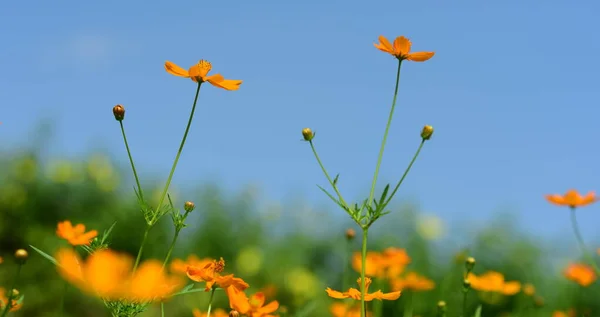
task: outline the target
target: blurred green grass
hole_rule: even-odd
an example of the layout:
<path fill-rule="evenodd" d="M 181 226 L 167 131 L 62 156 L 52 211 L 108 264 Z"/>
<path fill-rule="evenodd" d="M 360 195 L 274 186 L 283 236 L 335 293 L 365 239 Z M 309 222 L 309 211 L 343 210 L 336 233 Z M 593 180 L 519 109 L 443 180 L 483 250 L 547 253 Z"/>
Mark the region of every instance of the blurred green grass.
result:
<path fill-rule="evenodd" d="M 325 287 L 341 290 L 343 269 L 347 258 L 344 232 L 351 224 L 331 215 L 338 212 L 332 204 L 325 210 L 308 209 L 304 204 L 266 204 L 258 200 L 251 186 L 237 193 L 225 193 L 213 184 L 197 184 L 197 188 L 185 188 L 185 196 L 174 193 L 175 205 L 182 206 L 184 200 L 195 201 L 197 208 L 188 219 L 189 226 L 184 229 L 174 252 L 174 257 L 185 258 L 191 253 L 201 257 L 225 258 L 228 270 L 245 279 L 251 286 L 250 292 L 270 286 L 276 288 L 275 298 L 292 314 L 309 305 L 316 307 L 308 316 L 329 316 L 328 306 L 335 301 L 326 296 Z M 51 254 L 66 243 L 55 236 L 56 222 L 68 219 L 101 232 L 117 221 L 111 240 L 111 248 L 136 255 L 145 225 L 130 184 L 130 171 L 113 163 L 107 155 L 98 152 L 78 161 L 55 161 L 43 159 L 34 151 L 13 151 L 0 154 L 0 254 L 5 260 L 0 266 L 0 287 L 8 288 L 16 266 L 12 260 L 13 251 L 31 244 Z M 532 304 L 532 299 L 521 293 L 495 305 L 484 304 L 483 316 L 518 316 L 551 316 L 554 310 L 566 310 L 571 307 L 588 312 L 588 316 L 600 316 L 599 288 L 596 284 L 584 289 L 564 279 L 553 265 L 556 256 L 545 242 L 520 232 L 510 221 L 499 221 L 481 231 L 467 244 L 460 246 L 447 241 L 433 242 L 426 237 L 435 233 L 438 224 L 432 222 L 419 225 L 417 206 L 406 205 L 399 207 L 371 230 L 370 250 L 381 250 L 390 246 L 406 248 L 412 259 L 409 269 L 426 275 L 436 281 L 435 290 L 414 294 L 414 315 L 435 316 L 437 300 L 445 300 L 448 304 L 448 316 L 461 316 L 463 260 L 467 254 L 477 258 L 476 273 L 492 270 L 500 271 L 510 280 L 532 283 L 546 303 L 541 307 L 522 312 L 520 308 Z M 25 296 L 24 306 L 13 316 L 58 316 L 65 284 L 51 264 L 30 249 L 30 256 L 17 287 Z M 76 288 L 68 287 L 65 299 L 65 316 L 108 316 L 101 301 L 84 296 Z M 167 215 L 152 231 L 143 257 L 163 259 L 172 235 L 171 220 Z M 192 308 L 206 309 L 208 293 L 196 293 L 175 298 L 166 304 L 166 316 L 192 316 Z M 402 298 L 397 302 L 384 302 L 384 316 L 401 316 Z M 473 312 L 479 304 L 476 294 L 470 293 L 469 309 Z M 227 308 L 227 299 L 222 294 L 216 297 L 216 307 Z M 158 306 L 154 305 L 144 316 L 160 316 Z M 353 285 L 359 274 L 351 274 L 345 285 Z M 147 193 L 155 191 L 163 184 L 145 187 Z M 462 236 L 465 232 L 449 232 L 451 237 Z M 359 250 L 359 241 L 353 241 L 353 250 Z"/>

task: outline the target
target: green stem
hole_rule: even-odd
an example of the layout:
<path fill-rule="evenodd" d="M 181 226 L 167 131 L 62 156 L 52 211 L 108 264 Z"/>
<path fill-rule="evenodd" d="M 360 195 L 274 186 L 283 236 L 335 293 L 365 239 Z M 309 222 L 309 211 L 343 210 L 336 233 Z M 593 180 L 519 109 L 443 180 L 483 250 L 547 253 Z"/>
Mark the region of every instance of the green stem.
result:
<path fill-rule="evenodd" d="M 143 197 L 143 192 L 135 166 L 128 143 L 125 132 L 124 127 L 123 120 L 119 121 L 119 122 L 123 138 L 132 169 L 134 176 L 138 189 L 139 194 L 142 201 L 144 200 Z"/>
<path fill-rule="evenodd" d="M 162 302 L 161 302 L 161 317 L 165 317 L 164 307 L 164 303 Z"/>
<path fill-rule="evenodd" d="M 206 317 L 210 317 L 212 307 L 212 303 L 215 291 L 215 288 L 212 288 L 211 293 L 209 300 L 209 304 L 208 306 L 207 313 Z"/>
<path fill-rule="evenodd" d="M 412 317 L 413 315 L 413 295 L 411 291 L 406 291 L 404 295 L 405 299 L 405 302 L 403 316 L 406 317 Z"/>
<path fill-rule="evenodd" d="M 336 184 L 334 184 L 334 183 L 324 166 L 318 155 L 315 147 L 312 141 L 313 140 L 309 141 L 312 151 L 317 161 L 328 181 L 338 196 L 339 199 L 343 206 L 347 206 L 347 205 L 338 189 Z"/>
<path fill-rule="evenodd" d="M 66 294 L 68 288 L 68 284 L 65 280 L 64 282 L 63 293 L 62 292 L 60 307 L 60 315 L 62 316 L 66 315 L 64 313 L 64 305 Z"/>
<path fill-rule="evenodd" d="M 164 269 L 168 261 L 169 260 L 175 245 L 177 239 L 180 232 L 180 230 L 176 230 L 175 233 L 174 237 L 171 243 L 162 267 Z"/>
<path fill-rule="evenodd" d="M 362 238 L 361 259 L 361 317 L 366 317 L 366 312 L 365 295 L 367 291 L 366 288 L 366 281 L 365 277 L 366 273 L 366 263 L 367 249 L 368 231 L 368 227 L 362 227 L 363 234 Z"/>
<path fill-rule="evenodd" d="M 133 271 L 135 272 L 141 258 L 144 246 L 147 240 L 148 233 L 156 221 L 163 203 L 166 196 L 181 154 L 187 138 L 191 124 L 193 120 L 194 115 L 200 90 L 201 86 L 201 83 L 198 84 L 193 104 L 185 131 L 182 139 L 175 159 L 170 172 L 165 186 L 160 199 L 157 207 L 152 218 L 148 224 L 147 228 L 144 235 L 136 260 Z"/>
<path fill-rule="evenodd" d="M 1 316 L 4 317 L 7 315 L 12 306 L 13 295 L 13 290 L 15 289 L 21 270 L 23 264 L 19 263 L 17 268 L 17 272 L 14 278 L 11 288 L 8 290 L 9 294 L 7 301 L 7 303 L 5 303 L 5 307 L 3 312 Z"/>
<path fill-rule="evenodd" d="M 463 295 L 462 312 L 462 316 L 465 317 L 467 316 L 467 310 L 468 294 L 468 290 L 463 290 Z"/>
<path fill-rule="evenodd" d="M 402 60 L 399 60 L 397 71 L 396 81 L 394 95 L 393 100 L 388 119 L 386 126 L 379 153 L 374 175 L 370 192 L 369 197 L 367 201 L 367 206 L 371 206 L 373 202 L 374 197 L 375 189 L 383 155 L 392 120 L 396 104 L 397 97 L 399 85 L 400 73 L 401 68 Z"/>
<path fill-rule="evenodd" d="M 413 165 L 420 153 L 424 145 L 426 140 L 423 139 L 420 144 L 412 159 L 404 173 L 399 181 L 396 185 L 386 202 L 385 201 L 384 205 L 387 205 L 391 200 L 401 185 L 408 174 Z"/>
<path fill-rule="evenodd" d="M 586 247 L 579 229 L 576 217 L 576 208 L 572 207 L 571 208 L 571 221 L 573 229 L 574 232 L 577 240 L 586 260 L 592 265 L 596 273 L 596 274 L 600 275 L 600 269 L 597 265 L 595 261 L 589 253 L 589 252 Z"/>

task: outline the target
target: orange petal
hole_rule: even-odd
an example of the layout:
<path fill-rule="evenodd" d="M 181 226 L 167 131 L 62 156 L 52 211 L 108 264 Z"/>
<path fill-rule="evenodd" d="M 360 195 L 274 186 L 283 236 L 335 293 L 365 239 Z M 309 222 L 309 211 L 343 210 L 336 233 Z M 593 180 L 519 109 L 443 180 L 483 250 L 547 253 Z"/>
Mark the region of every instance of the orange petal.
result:
<path fill-rule="evenodd" d="M 435 52 L 414 52 L 416 53 L 412 53 L 408 54 L 407 59 L 408 60 L 418 62 L 422 62 L 426 61 L 430 59 L 434 56 Z"/>
<path fill-rule="evenodd" d="M 399 298 L 402 292 L 398 291 L 397 292 L 383 293 L 380 298 L 382 299 L 389 300 L 395 300 Z"/>
<path fill-rule="evenodd" d="M 392 46 L 390 42 L 383 36 L 379 36 L 379 42 L 381 43 L 375 44 L 374 45 L 375 47 L 382 51 L 390 54 L 394 54 L 394 51 Z"/>
<path fill-rule="evenodd" d="M 58 263 L 59 273 L 68 281 L 73 284 L 80 286 L 85 284 L 82 268 L 81 260 L 77 253 L 73 250 L 69 248 L 62 248 L 57 252 L 56 257 Z"/>
<path fill-rule="evenodd" d="M 265 306 L 261 307 L 259 310 L 260 313 L 267 314 L 274 312 L 279 308 L 279 304 L 278 301 L 273 301 L 271 302 Z"/>
<path fill-rule="evenodd" d="M 203 269 L 193 266 L 187 266 L 186 275 L 187 273 L 188 278 L 189 278 L 194 281 L 199 282 L 205 281 L 204 280 L 202 276 L 203 274 Z"/>
<path fill-rule="evenodd" d="M 411 47 L 411 42 L 407 38 L 403 36 L 400 36 L 395 39 L 393 44 L 394 54 L 397 56 L 404 56 L 409 54 Z"/>
<path fill-rule="evenodd" d="M 230 303 L 230 308 L 235 310 L 242 314 L 246 314 L 251 308 L 248 299 L 243 291 L 241 291 L 234 287 L 231 286 L 227 288 L 227 293 Z"/>
<path fill-rule="evenodd" d="M 224 79 L 223 76 L 219 74 L 215 74 L 206 78 L 206 81 L 217 87 L 232 91 L 234 90 L 238 90 L 242 82 L 242 80 L 232 80 Z"/>
<path fill-rule="evenodd" d="M 333 290 L 329 288 L 327 288 L 326 291 L 329 297 L 335 298 L 338 299 L 342 299 L 350 297 L 348 295 L 338 291 Z"/>
<path fill-rule="evenodd" d="M 186 78 L 190 77 L 188 71 L 169 61 L 165 61 L 165 68 L 167 72 L 173 75 Z"/>

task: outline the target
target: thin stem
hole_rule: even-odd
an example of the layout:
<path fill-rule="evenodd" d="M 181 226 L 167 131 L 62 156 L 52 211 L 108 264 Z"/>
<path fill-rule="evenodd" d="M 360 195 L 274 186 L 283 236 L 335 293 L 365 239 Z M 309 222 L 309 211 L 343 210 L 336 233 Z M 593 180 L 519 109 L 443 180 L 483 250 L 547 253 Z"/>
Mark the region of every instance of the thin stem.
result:
<path fill-rule="evenodd" d="M 175 233 L 174 237 L 171 243 L 162 267 L 164 269 L 168 261 L 169 260 L 175 245 L 177 239 L 180 232 L 180 230 L 176 230 Z"/>
<path fill-rule="evenodd" d="M 373 202 L 374 197 L 375 189 L 383 155 L 385 147 L 395 108 L 396 104 L 397 97 L 399 85 L 400 73 L 401 68 L 402 60 L 399 60 L 397 71 L 396 81 L 394 95 L 393 100 L 388 119 L 386 126 L 379 153 L 374 175 L 370 192 L 369 197 L 367 202 L 367 206 L 371 206 Z"/>
<path fill-rule="evenodd" d="M 412 317 L 413 315 L 413 295 L 411 291 L 407 291 L 404 296 L 405 296 L 405 302 L 403 316 L 406 317 Z"/>
<path fill-rule="evenodd" d="M 462 316 L 465 317 L 467 316 L 467 308 L 468 294 L 468 290 L 464 290 L 463 293 L 462 313 Z"/>
<path fill-rule="evenodd" d="M 147 226 L 144 233 L 142 241 L 140 245 L 134 266 L 133 271 L 134 272 L 135 272 L 139 264 L 144 247 L 146 243 L 151 226 L 149 225 L 147 225 Z"/>
<path fill-rule="evenodd" d="M 368 231 L 368 227 L 363 227 L 362 245 L 361 252 L 361 317 L 366 317 L 366 306 L 365 301 L 366 285 L 366 281 L 365 277 L 366 273 L 366 261 L 367 249 Z"/>
<path fill-rule="evenodd" d="M 212 307 L 212 303 L 215 291 L 215 288 L 212 288 L 211 293 L 209 300 L 209 304 L 208 306 L 207 313 L 206 317 L 210 317 Z"/>
<path fill-rule="evenodd" d="M 16 285 L 18 279 L 23 265 L 22 262 L 18 264 L 17 271 L 15 276 L 11 287 L 9 290 L 9 294 L 6 304 L 5 302 L 5 307 L 3 312 L 1 316 L 4 317 L 7 315 L 12 306 L 12 301 L 14 296 L 13 291 L 15 289 Z"/>
<path fill-rule="evenodd" d="M 592 257 L 586 247 L 581 234 L 579 228 L 576 217 L 576 208 L 572 207 L 571 208 L 571 221 L 574 233 L 581 249 L 581 250 L 586 258 L 586 259 L 593 267 L 596 273 L 596 274 L 600 275 L 600 269 L 593 258 Z"/>
<path fill-rule="evenodd" d="M 164 307 L 164 303 L 162 302 L 161 302 L 161 317 L 165 317 Z"/>
<path fill-rule="evenodd" d="M 123 120 L 119 121 L 119 122 L 123 138 L 132 169 L 134 176 L 138 189 L 139 194 L 142 201 L 144 200 L 143 197 L 143 192 L 135 166 L 128 143 L 125 132 L 124 127 Z"/>
<path fill-rule="evenodd" d="M 64 306 L 67 289 L 68 285 L 66 281 L 64 281 L 63 294 L 62 292 L 60 307 L 60 316 L 64 316 Z"/>
<path fill-rule="evenodd" d="M 338 189 L 336 184 L 334 184 L 334 183 L 324 166 L 318 155 L 315 147 L 312 141 L 313 140 L 309 141 L 312 151 L 317 161 L 328 181 L 338 196 L 339 199 L 343 206 L 347 206 L 347 205 Z"/>
<path fill-rule="evenodd" d="M 413 165 L 420 153 L 424 145 L 426 140 L 423 139 L 420 144 L 412 159 L 404 173 L 399 181 L 396 185 L 389 197 L 385 203 L 386 206 L 391 200 L 397 191 L 408 174 Z"/>

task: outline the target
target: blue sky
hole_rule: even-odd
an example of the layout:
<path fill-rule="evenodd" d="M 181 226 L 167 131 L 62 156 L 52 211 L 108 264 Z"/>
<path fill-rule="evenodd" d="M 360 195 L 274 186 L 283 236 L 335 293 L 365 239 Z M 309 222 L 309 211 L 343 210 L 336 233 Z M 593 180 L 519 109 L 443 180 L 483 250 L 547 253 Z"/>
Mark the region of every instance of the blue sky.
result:
<path fill-rule="evenodd" d="M 380 34 L 392 39 L 403 34 L 412 40 L 414 51 L 436 51 L 435 57 L 426 63 L 406 63 L 403 67 L 398 106 L 381 172 L 380 182 L 393 182 L 400 176 L 420 141 L 419 132 L 424 124 L 432 124 L 436 130 L 397 197 L 399 201 L 417 201 L 423 209 L 453 223 L 467 219 L 482 224 L 500 210 L 511 210 L 521 219 L 522 228 L 535 234 L 571 237 L 567 211 L 548 205 L 543 198 L 545 193 L 563 192 L 572 187 L 584 191 L 600 189 L 599 104 L 600 42 L 598 38 L 600 4 L 590 1 L 529 1 L 369 1 L 312 1 L 188 1 L 170 2 L 115 1 L 62 3 L 11 1 L 0 4 L 0 64 L 0 138 L 4 148 L 15 147 L 31 138 L 33 129 L 43 119 L 52 120 L 55 130 L 49 149 L 54 157 L 72 157 L 103 148 L 127 163 L 118 127 L 110 111 L 117 102 L 127 107 L 126 124 L 130 144 L 142 172 L 166 178 L 187 118 L 195 87 L 192 81 L 167 75 L 162 66 L 167 59 L 186 68 L 201 59 L 212 61 L 213 69 L 228 78 L 245 80 L 239 91 L 231 92 L 208 86 L 201 93 L 197 115 L 174 182 L 178 186 L 215 179 L 234 191 L 250 183 L 260 185 L 265 197 L 275 200 L 297 195 L 319 204 L 327 201 L 315 184 L 326 184 L 307 144 L 300 142 L 302 128 L 310 127 L 317 131 L 316 145 L 331 174 L 341 173 L 340 185 L 349 200 L 362 199 L 368 192 L 379 145 L 392 98 L 396 60 L 372 47 Z M 580 219 L 586 237 L 593 238 L 599 219 L 600 204 L 581 210 Z"/>

